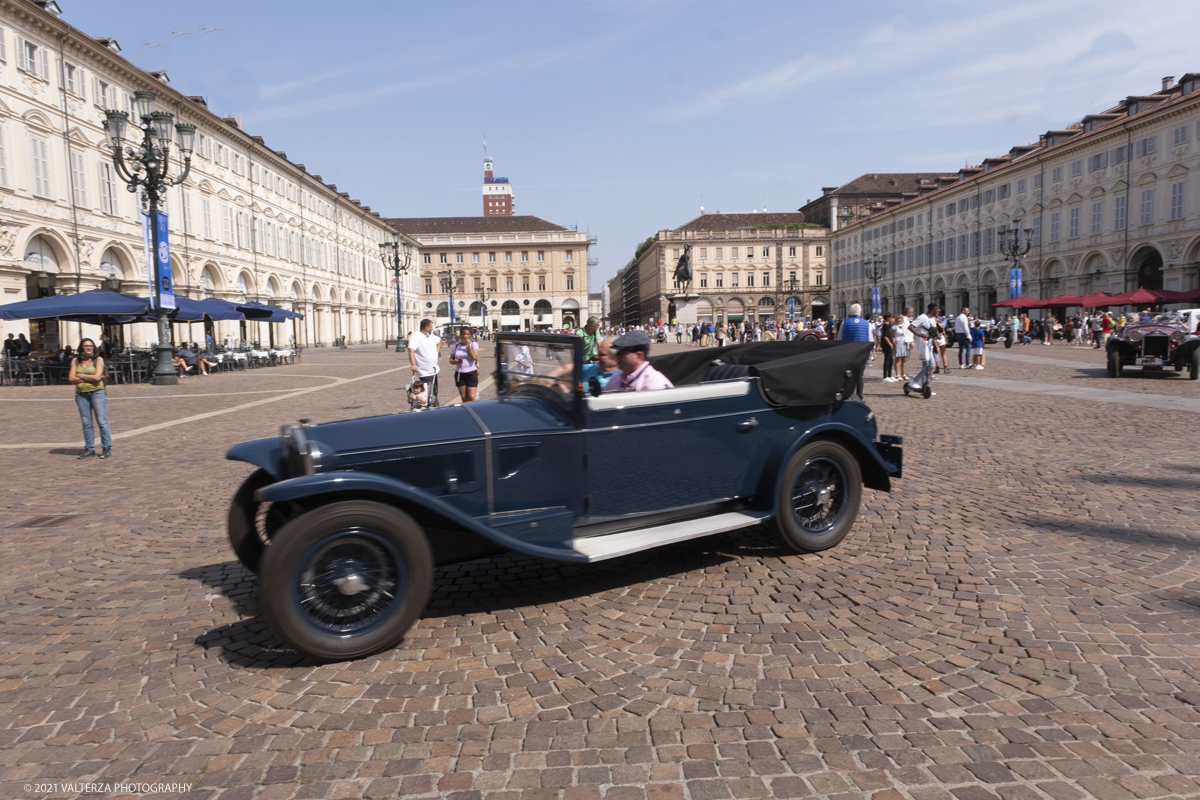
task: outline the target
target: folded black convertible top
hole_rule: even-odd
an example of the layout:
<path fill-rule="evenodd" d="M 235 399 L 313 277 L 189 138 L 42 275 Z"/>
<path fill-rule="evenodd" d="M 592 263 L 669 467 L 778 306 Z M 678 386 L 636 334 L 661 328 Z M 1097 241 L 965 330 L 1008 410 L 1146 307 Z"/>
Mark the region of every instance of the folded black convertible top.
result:
<path fill-rule="evenodd" d="M 826 341 L 809 338 L 797 341 L 756 342 L 717 348 L 711 347 L 652 357 L 650 363 L 677 386 L 712 380 L 711 367 L 722 365 L 744 365 L 750 376 L 759 377 L 763 393 L 771 403 L 782 406 L 824 405 L 849 399 L 853 393 L 873 345 L 868 342 Z"/>

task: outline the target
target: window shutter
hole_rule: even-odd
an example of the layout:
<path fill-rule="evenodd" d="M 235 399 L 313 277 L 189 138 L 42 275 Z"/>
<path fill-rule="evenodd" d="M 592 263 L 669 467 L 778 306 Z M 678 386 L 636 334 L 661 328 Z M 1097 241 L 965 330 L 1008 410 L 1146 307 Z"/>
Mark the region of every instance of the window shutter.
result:
<path fill-rule="evenodd" d="M 5 29 L 0 25 L 0 61 L 7 62 L 7 56 L 5 40 L 6 40 Z"/>
<path fill-rule="evenodd" d="M 29 71 L 26 62 L 26 51 L 25 40 L 19 35 L 14 37 L 17 57 L 17 68 L 22 71 Z"/>
<path fill-rule="evenodd" d="M 38 73 L 43 80 L 49 81 L 50 79 L 47 50 L 43 47 L 39 47 L 36 52 L 37 60 L 37 67 Z"/>
<path fill-rule="evenodd" d="M 107 214 L 113 214 L 113 205 L 112 207 L 113 196 L 111 175 L 108 172 L 108 165 L 102 161 L 99 166 L 100 191 L 102 211 Z"/>
<path fill-rule="evenodd" d="M 7 168 L 7 162 L 5 142 L 6 132 L 4 125 L 0 125 L 0 186 L 9 187 Z"/>

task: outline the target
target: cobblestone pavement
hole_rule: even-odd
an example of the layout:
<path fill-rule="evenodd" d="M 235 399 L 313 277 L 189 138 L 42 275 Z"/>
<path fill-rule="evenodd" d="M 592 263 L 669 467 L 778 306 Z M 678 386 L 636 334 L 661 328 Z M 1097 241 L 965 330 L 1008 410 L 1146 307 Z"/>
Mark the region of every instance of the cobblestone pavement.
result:
<path fill-rule="evenodd" d="M 1099 354 L 1045 349 L 1084 368 L 998 356 L 981 372 L 947 375 L 931 401 L 905 397 L 872 366 L 865 391 L 884 431 L 906 436 L 906 474 L 891 495 L 866 491 L 861 519 L 842 546 L 820 555 L 789 556 L 761 529 L 730 533 L 584 568 L 510 555 L 441 569 L 430 608 L 399 648 L 370 659 L 317 667 L 278 646 L 257 616 L 254 578 L 233 561 L 222 532 L 226 503 L 250 469 L 221 459 L 230 443 L 275 433 L 282 422 L 396 411 L 409 375 L 396 354 L 378 350 L 311 352 L 300 365 L 189 380 L 171 390 L 115 386 L 109 408 L 118 438 L 113 461 L 77 461 L 79 426 L 66 388 L 0 388 L 0 467 L 4 476 L 0 635 L 0 798 L 77 796 L 71 782 L 187 783 L 189 798 L 439 797 L 550 800 L 811 797 L 932 800 L 1200 797 L 1200 530 L 1194 413 L 992 388 L 1029 381 L 1169 397 L 1200 396 L 1200 384 L 1176 380 L 1113 381 L 1094 371 Z M 680 471 L 721 468 L 681 445 L 679 452 L 639 456 L 678 459 Z"/>

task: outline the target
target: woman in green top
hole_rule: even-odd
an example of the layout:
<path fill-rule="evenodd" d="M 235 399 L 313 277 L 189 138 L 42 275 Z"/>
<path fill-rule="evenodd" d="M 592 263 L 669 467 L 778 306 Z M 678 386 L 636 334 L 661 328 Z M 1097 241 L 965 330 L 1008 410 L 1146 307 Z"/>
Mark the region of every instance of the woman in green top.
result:
<path fill-rule="evenodd" d="M 111 436 L 106 410 L 106 396 L 104 384 L 104 361 L 99 355 L 94 341 L 86 337 L 81 342 L 70 368 L 68 379 L 75 387 L 75 397 L 82 423 L 85 442 L 85 449 L 79 459 L 95 456 L 94 442 L 93 413 L 100 428 L 102 450 L 99 456 L 103 460 L 110 457 L 112 444 Z"/>

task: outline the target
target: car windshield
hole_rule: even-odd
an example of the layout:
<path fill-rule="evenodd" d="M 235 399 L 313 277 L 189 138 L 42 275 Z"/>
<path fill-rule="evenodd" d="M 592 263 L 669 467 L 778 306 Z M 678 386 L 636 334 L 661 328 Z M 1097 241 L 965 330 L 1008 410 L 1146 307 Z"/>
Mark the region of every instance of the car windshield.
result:
<path fill-rule="evenodd" d="M 1171 312 L 1166 313 L 1148 314 L 1141 314 L 1136 323 L 1131 323 L 1138 325 L 1147 325 L 1182 326 L 1184 323 L 1182 319 L 1178 314 Z"/>
<path fill-rule="evenodd" d="M 501 346 L 499 369 L 500 379 L 499 389 L 501 393 L 506 393 L 525 385 L 539 385 L 551 388 L 566 399 L 572 398 L 574 390 L 574 345 L 569 342 L 518 342 L 504 342 Z"/>

